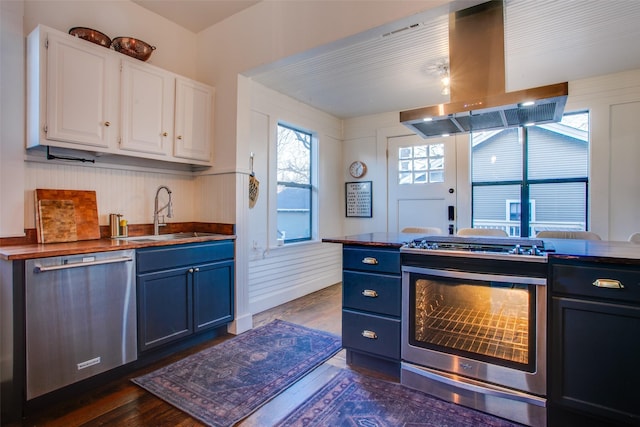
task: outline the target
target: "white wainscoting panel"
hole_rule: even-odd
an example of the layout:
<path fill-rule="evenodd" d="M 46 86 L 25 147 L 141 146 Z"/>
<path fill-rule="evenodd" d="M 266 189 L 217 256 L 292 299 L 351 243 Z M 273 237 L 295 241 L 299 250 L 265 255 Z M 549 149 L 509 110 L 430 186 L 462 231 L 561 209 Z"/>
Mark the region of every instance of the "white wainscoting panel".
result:
<path fill-rule="evenodd" d="M 342 245 L 330 243 L 318 243 L 309 243 L 294 244 L 267 250 L 262 254 L 253 254 L 249 263 L 249 301 L 251 313 L 255 314 L 342 281 Z"/>

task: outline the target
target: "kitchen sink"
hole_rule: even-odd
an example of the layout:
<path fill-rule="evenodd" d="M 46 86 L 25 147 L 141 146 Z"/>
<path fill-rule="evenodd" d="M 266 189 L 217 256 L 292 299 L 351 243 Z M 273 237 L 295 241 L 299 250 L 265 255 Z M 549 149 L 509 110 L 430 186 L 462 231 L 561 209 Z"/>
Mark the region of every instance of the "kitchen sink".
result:
<path fill-rule="evenodd" d="M 121 240 L 137 242 L 145 242 L 166 241 L 187 239 L 194 238 L 202 237 L 215 236 L 220 235 L 216 233 L 198 232 L 184 232 L 182 233 L 175 233 L 155 235 L 147 235 L 121 238 Z"/>

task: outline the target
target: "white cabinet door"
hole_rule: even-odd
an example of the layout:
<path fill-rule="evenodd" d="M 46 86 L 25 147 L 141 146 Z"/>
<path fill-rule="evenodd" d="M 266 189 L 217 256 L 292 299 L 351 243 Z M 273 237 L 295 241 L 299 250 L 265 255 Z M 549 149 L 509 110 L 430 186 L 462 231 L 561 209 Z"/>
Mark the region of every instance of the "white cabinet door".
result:
<path fill-rule="evenodd" d="M 118 121 L 119 73 L 119 62 L 108 49 L 66 35 L 62 36 L 48 32 L 48 42 L 46 66 L 46 120 L 44 126 L 47 140 L 60 141 L 80 145 L 76 148 L 90 148 L 113 149 L 117 142 L 119 125 Z M 48 145 L 61 145 L 53 143 Z"/>
<path fill-rule="evenodd" d="M 138 63 L 123 59 L 121 80 L 122 86 L 122 132 L 120 146 L 122 150 L 165 156 L 170 156 L 174 132 L 174 87 L 175 75 L 168 72 L 138 61 Z"/>
<path fill-rule="evenodd" d="M 211 162 L 212 131 L 214 100 L 214 92 L 213 88 L 191 80 L 178 77 L 176 81 L 175 135 L 174 156 L 176 157 Z"/>

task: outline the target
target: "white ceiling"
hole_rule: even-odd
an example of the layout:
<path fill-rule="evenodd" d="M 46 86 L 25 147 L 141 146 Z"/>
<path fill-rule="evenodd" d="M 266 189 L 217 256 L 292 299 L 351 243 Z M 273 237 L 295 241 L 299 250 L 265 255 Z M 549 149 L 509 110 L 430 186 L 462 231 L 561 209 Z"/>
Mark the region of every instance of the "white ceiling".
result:
<path fill-rule="evenodd" d="M 448 9 L 440 8 L 353 37 L 243 73 L 264 85 L 341 118 L 346 118 L 414 108 L 446 102 L 448 98 L 440 94 L 440 82 L 434 68 L 448 58 Z M 507 91 L 517 90 L 611 73 L 640 67 L 640 0 L 505 0 L 505 43 Z M 132 0 L 144 7 L 151 9 L 196 32 L 238 11 L 229 8 L 231 3 L 242 9 L 256 3 L 251 1 L 226 1 Z M 167 12 L 177 5 L 189 19 Z M 202 12 L 203 7 L 210 8 L 211 15 Z M 396 29 L 411 28 L 391 34 Z"/>

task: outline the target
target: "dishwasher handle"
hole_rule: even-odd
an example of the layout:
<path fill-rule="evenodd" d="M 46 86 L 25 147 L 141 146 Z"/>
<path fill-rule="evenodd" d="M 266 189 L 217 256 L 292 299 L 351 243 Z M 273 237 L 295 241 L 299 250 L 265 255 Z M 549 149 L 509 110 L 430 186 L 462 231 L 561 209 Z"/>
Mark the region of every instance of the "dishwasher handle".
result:
<path fill-rule="evenodd" d="M 61 270 L 82 267 L 115 263 L 128 262 L 133 260 L 133 258 L 128 256 L 123 256 L 121 257 L 104 259 L 85 262 L 81 262 L 68 264 L 48 266 L 44 266 L 36 265 L 34 268 L 34 273 L 39 273 L 43 272 Z"/>

